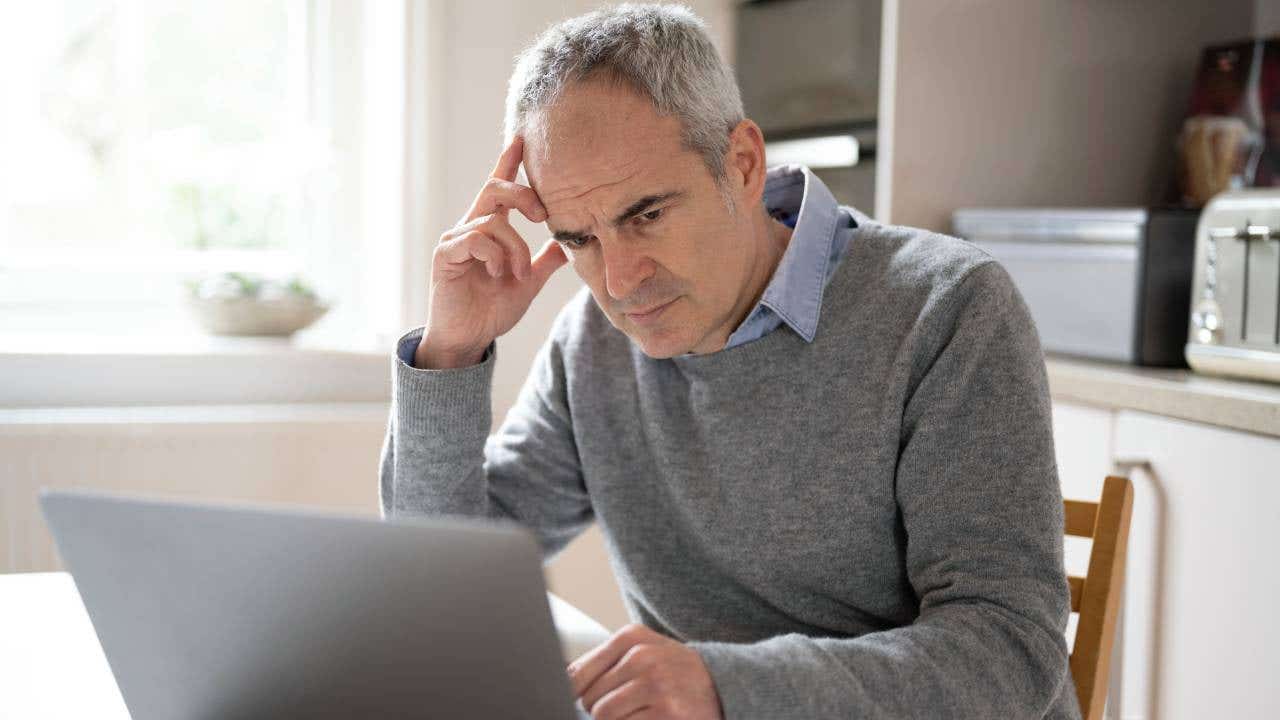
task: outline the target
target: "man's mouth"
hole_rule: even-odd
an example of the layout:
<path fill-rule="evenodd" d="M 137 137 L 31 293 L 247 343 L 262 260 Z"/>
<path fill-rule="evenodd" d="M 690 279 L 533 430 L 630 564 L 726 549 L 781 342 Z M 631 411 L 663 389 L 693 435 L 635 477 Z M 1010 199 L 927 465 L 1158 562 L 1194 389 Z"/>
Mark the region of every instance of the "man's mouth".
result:
<path fill-rule="evenodd" d="M 642 312 L 627 312 L 623 314 L 630 320 L 638 324 L 648 324 L 657 320 L 665 311 L 669 306 L 675 302 L 677 298 L 660 305 L 652 307 Z"/>

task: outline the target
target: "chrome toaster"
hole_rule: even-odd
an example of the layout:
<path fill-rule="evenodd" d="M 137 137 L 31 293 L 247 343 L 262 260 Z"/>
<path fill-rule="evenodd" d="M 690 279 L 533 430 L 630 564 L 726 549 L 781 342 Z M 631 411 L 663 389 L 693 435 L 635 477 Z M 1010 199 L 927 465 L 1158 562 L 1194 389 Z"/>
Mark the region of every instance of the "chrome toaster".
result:
<path fill-rule="evenodd" d="M 1189 331 L 1185 354 L 1189 365 L 1198 372 L 1280 382 L 1280 189 L 1252 189 L 1225 192 L 1214 197 L 1202 212 L 1197 228 Z"/>

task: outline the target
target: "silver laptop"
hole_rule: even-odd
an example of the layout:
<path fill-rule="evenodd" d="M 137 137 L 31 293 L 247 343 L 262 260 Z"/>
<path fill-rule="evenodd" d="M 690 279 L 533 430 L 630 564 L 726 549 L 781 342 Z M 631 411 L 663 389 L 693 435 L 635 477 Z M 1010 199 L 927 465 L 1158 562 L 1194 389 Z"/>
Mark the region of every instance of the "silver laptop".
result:
<path fill-rule="evenodd" d="M 268 718 L 576 718 L 563 657 L 552 623 L 536 541 L 521 528 L 460 520 L 384 521 L 311 512 L 148 501 L 77 491 L 44 491 L 40 503 L 63 560 L 73 576 L 133 720 Z"/>

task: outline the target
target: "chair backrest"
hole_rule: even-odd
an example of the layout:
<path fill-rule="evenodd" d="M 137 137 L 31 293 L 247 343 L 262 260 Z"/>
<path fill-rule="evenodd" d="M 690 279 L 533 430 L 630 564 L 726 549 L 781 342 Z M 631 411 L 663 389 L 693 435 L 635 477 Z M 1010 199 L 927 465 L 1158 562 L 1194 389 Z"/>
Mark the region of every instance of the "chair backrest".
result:
<path fill-rule="evenodd" d="M 1079 614 L 1070 664 L 1084 720 L 1101 720 L 1107 694 L 1107 682 L 1123 581 L 1133 496 L 1132 483 L 1125 477 L 1107 476 L 1099 503 L 1065 500 L 1065 534 L 1093 539 L 1086 577 L 1068 576 L 1071 594 L 1071 609 Z"/>

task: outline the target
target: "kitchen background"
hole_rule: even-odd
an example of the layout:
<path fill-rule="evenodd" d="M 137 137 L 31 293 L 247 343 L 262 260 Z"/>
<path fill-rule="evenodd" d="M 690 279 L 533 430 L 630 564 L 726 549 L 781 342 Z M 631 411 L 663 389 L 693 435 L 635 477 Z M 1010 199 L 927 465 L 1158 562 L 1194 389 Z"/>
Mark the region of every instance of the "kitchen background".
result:
<path fill-rule="evenodd" d="M 57 158 L 32 154 L 33 138 L 67 117 L 46 91 L 57 74 L 37 73 L 45 90 L 23 93 L 39 33 L 19 33 L 23 20 L 55 28 L 89 5 L 49 3 L 59 12 L 5 9 L 0 28 L 0 94 L 0 359 L 0 571 L 50 570 L 58 563 L 34 505 L 41 485 L 80 485 L 175 495 L 297 503 L 376 513 L 376 461 L 386 421 L 390 351 L 395 337 L 425 318 L 427 262 L 436 237 L 465 211 L 499 149 L 503 98 L 513 56 L 550 22 L 596 7 L 596 2 L 329 2 L 281 2 L 280 45 L 299 49 L 276 58 L 297 121 L 324 131 L 295 153 L 328 156 L 319 174 L 304 161 L 279 253 L 188 252 L 166 264 L 153 249 L 94 238 L 90 247 L 31 234 L 29 204 Z M 1177 169 L 1176 145 L 1206 46 L 1280 34 L 1280 3 L 1254 0 L 1047 1 L 1004 0 L 839 2 L 701 0 L 687 3 L 708 22 L 717 45 L 738 70 L 749 112 L 766 126 L 772 157 L 813 158 L 841 197 L 883 220 L 954 233 L 956 211 L 1007 208 L 1148 208 L 1163 201 Z M 1112 717 L 1274 716 L 1280 707 L 1265 689 L 1280 661 L 1280 629 L 1269 604 L 1280 589 L 1280 572 L 1268 552 L 1280 542 L 1280 393 L 1275 386 L 1100 360 L 1086 352 L 1049 355 L 1060 470 L 1067 497 L 1096 498 L 1104 474 L 1127 471 L 1137 484 L 1127 593 L 1112 680 Z M 210 336 L 196 322 L 200 290 L 190 299 L 179 279 L 247 267 L 260 273 L 300 272 L 332 308 L 291 341 Z M 571 273 L 555 276 L 521 323 L 502 339 L 493 397 L 495 424 L 512 402 L 556 311 L 581 285 Z M 596 530 L 554 560 L 547 573 L 554 589 L 612 628 L 626 621 Z M 110 17 L 106 54 L 126 67 L 149 13 L 213 12 L 179 4 L 104 1 L 90 17 Z M 136 119 L 127 111 L 106 123 L 69 125 L 91 141 Z M 82 87 L 101 78 L 67 83 L 79 103 L 107 102 Z M 1079 572 L 1089 547 L 1068 542 L 1068 562 Z M 519 219 L 518 229 L 536 246 L 542 230 Z M 1058 292 L 1049 299 L 1068 311 L 1081 300 Z M 1100 324 L 1132 322 L 1123 304 Z M 26 126 L 16 99 L 33 98 Z"/>

